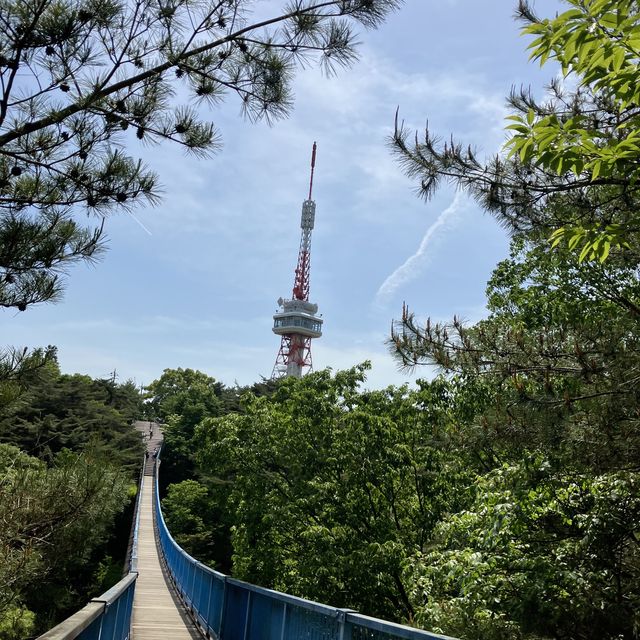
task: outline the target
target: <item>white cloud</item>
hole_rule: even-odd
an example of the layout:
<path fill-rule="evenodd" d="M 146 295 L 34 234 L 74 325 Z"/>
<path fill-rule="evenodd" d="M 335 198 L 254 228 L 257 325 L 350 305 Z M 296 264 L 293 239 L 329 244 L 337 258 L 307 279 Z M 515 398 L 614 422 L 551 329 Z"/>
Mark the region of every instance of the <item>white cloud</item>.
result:
<path fill-rule="evenodd" d="M 158 171 L 167 189 L 166 199 L 153 217 L 153 226 L 172 228 L 174 233 L 203 234 L 234 239 L 253 229 L 273 243 L 279 236 L 279 230 L 291 220 L 290 202 L 295 210 L 304 194 L 308 148 L 315 138 L 319 144 L 317 186 L 321 192 L 323 186 L 333 191 L 352 184 L 361 214 L 386 194 L 393 201 L 393 191 L 406 189 L 407 180 L 384 144 L 392 132 L 394 112 L 399 105 L 409 128 L 422 129 L 426 104 L 431 118 L 447 127 L 449 114 L 466 115 L 464 136 L 488 146 L 493 153 L 499 147 L 505 111 L 503 93 L 487 86 L 483 78 L 470 74 L 453 76 L 445 70 L 427 75 L 406 71 L 395 62 L 363 46 L 361 60 L 355 68 L 328 79 L 315 68 L 298 74 L 295 84 L 296 102 L 293 117 L 271 128 L 261 124 L 242 124 L 233 111 L 233 96 L 226 109 L 219 113 L 202 112 L 204 118 L 216 117 L 225 143 L 224 151 L 203 164 L 190 156 L 176 161 L 175 150 L 167 147 L 154 148 L 143 154 Z M 238 184 L 240 173 L 237 168 L 244 165 L 249 168 L 250 181 Z M 240 215 L 244 224 L 236 224 Z"/>

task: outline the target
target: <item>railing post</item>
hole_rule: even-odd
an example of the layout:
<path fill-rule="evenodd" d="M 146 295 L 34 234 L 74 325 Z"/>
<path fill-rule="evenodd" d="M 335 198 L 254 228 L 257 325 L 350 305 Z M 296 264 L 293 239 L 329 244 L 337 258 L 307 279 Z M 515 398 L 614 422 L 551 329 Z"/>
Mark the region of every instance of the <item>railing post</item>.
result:
<path fill-rule="evenodd" d="M 132 632 L 133 604 L 134 595 L 135 591 L 135 584 L 130 586 L 129 585 L 127 596 L 127 606 L 126 610 L 125 619 L 128 620 L 128 625 L 127 629 L 126 640 L 130 640 Z"/>
<path fill-rule="evenodd" d="M 339 636 L 338 640 L 351 640 L 352 634 L 352 625 L 347 622 L 347 614 L 352 613 L 357 613 L 351 609 L 337 609 L 337 613 L 338 621 L 340 626 L 339 631 Z"/>
<path fill-rule="evenodd" d="M 248 636 L 249 621 L 250 617 L 250 612 L 252 600 L 251 598 L 252 592 L 248 590 L 246 611 L 245 618 L 244 629 L 243 640 L 247 640 Z"/>
<path fill-rule="evenodd" d="M 207 637 L 210 637 L 209 630 L 210 626 L 211 610 L 210 612 L 212 594 L 214 582 L 215 577 L 213 573 L 210 573 L 210 582 L 208 594 L 207 605 L 206 609 L 207 615 L 206 619 L 207 633 Z"/>
<path fill-rule="evenodd" d="M 198 566 L 198 581 L 199 585 L 197 598 L 196 603 L 196 609 L 199 615 L 201 615 L 203 607 L 202 606 L 202 601 L 204 597 L 204 590 L 205 572 L 202 566 Z"/>
<path fill-rule="evenodd" d="M 222 606 L 219 624 L 218 634 L 219 640 L 225 640 L 223 633 L 224 629 L 224 625 L 226 618 L 227 598 L 228 598 L 227 594 L 228 590 L 227 585 L 227 576 L 224 575 L 223 582 Z"/>
<path fill-rule="evenodd" d="M 194 582 L 193 591 L 194 589 L 194 608 L 197 616 L 199 612 L 199 605 L 202 588 L 202 573 L 200 568 L 196 563 L 195 567 Z"/>
<path fill-rule="evenodd" d="M 106 613 L 107 607 L 105 603 L 103 606 L 103 612 L 101 616 L 100 617 L 100 623 L 98 631 L 97 640 L 102 640 L 102 629 Z"/>
<path fill-rule="evenodd" d="M 119 621 L 119 617 L 120 603 L 123 597 L 119 597 L 116 602 L 116 608 L 114 616 L 114 621 L 112 633 L 112 640 L 121 640 L 117 636 L 120 619 Z M 111 605 L 107 605 L 107 612 Z M 106 616 L 106 611 L 105 614 Z"/>
<path fill-rule="evenodd" d="M 282 620 L 281 631 L 280 640 L 284 640 L 285 636 L 286 625 L 287 611 L 287 604 L 286 601 L 283 605 L 283 615 Z"/>
<path fill-rule="evenodd" d="M 195 606 L 195 587 L 196 581 L 197 565 L 190 561 L 191 566 L 193 571 L 191 579 L 190 593 L 191 609 L 193 613 Z"/>
<path fill-rule="evenodd" d="M 181 560 L 182 568 L 182 572 L 180 580 L 179 588 L 181 593 L 186 597 L 186 590 L 185 586 L 188 582 L 189 574 L 189 564 L 186 558 L 183 554 L 179 554 Z"/>

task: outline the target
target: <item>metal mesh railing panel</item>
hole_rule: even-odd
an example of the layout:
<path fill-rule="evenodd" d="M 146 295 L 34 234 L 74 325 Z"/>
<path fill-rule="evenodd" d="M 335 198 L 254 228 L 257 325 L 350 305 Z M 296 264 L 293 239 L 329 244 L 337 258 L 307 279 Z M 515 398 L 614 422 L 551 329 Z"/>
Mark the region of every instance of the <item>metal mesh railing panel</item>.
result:
<path fill-rule="evenodd" d="M 297 640 L 300 638 L 311 640 L 338 640 L 340 636 L 340 623 L 337 618 L 337 610 L 327 607 L 327 614 L 297 606 L 291 606 L 285 628 L 284 640 Z"/>
<path fill-rule="evenodd" d="M 248 619 L 248 624 L 247 635 L 253 640 L 265 640 L 280 639 L 284 621 L 286 620 L 286 606 L 284 602 L 277 601 L 270 597 L 259 593 L 251 593 L 251 604 Z"/>
<path fill-rule="evenodd" d="M 101 621 L 101 617 L 99 617 L 95 620 L 87 627 L 77 636 L 78 640 L 99 640 L 100 634 Z"/>

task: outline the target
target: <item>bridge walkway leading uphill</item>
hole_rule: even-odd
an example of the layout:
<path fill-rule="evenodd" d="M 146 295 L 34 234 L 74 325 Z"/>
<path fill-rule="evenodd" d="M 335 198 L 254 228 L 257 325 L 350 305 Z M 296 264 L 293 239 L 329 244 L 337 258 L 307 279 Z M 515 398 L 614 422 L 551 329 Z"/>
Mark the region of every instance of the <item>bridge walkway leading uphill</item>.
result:
<path fill-rule="evenodd" d="M 41 636 L 39 640 L 194 640 L 203 638 L 175 595 L 172 585 L 179 590 L 183 601 L 208 637 L 223 640 L 453 640 L 444 636 L 365 616 L 348 609 L 340 609 L 250 584 L 215 571 L 189 556 L 173 539 L 163 519 L 155 484 L 157 476 L 153 452 L 161 445 L 162 436 L 157 425 L 139 421 L 135 426 L 145 437 L 148 453 L 137 506 L 128 573 L 123 579 L 102 595 L 93 599 L 83 608 Z M 171 574 L 171 583 L 165 570 Z M 152 437 L 148 437 L 151 425 Z"/>
<path fill-rule="evenodd" d="M 156 544 L 153 519 L 154 485 L 154 450 L 158 449 L 162 442 L 162 435 L 157 424 L 139 420 L 135 425 L 146 440 L 148 454 L 139 505 L 138 552 L 137 566 L 138 576 L 136 583 L 133 604 L 132 628 L 131 640 L 189 640 L 202 638 L 193 622 L 186 614 L 165 573 Z M 152 429 L 152 436 L 149 440 L 150 424 Z"/>

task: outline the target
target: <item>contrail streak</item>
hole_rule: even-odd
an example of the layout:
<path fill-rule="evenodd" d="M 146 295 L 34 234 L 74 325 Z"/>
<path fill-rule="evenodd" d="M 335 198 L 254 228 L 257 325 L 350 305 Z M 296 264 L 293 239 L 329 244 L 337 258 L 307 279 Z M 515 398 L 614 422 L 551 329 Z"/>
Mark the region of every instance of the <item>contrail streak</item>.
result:
<path fill-rule="evenodd" d="M 458 211 L 463 200 L 460 192 L 458 192 L 449 206 L 440 214 L 436 220 L 427 230 L 416 252 L 388 276 L 379 288 L 376 294 L 376 302 L 381 303 L 389 299 L 399 287 L 415 278 L 427 262 L 426 252 L 438 237 L 438 232 L 447 226 L 447 224 Z"/>
<path fill-rule="evenodd" d="M 147 234 L 151 236 L 152 234 L 150 230 L 130 211 L 128 211 L 129 214 L 138 224 Z"/>

